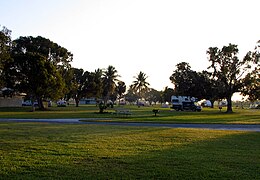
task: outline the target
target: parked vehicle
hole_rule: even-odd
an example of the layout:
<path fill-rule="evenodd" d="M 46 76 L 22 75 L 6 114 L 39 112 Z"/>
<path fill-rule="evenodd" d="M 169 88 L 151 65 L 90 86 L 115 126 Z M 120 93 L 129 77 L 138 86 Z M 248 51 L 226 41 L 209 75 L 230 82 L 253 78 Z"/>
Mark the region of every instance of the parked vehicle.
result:
<path fill-rule="evenodd" d="M 22 102 L 22 106 L 32 106 L 32 102 L 29 100 L 24 101 Z M 36 100 L 34 103 L 34 106 L 38 106 L 38 102 Z"/>
<path fill-rule="evenodd" d="M 58 102 L 56 103 L 58 107 L 66 107 L 67 105 L 66 101 L 64 100 L 58 100 L 60 101 L 56 101 Z"/>
<path fill-rule="evenodd" d="M 208 100 L 203 100 L 198 103 L 203 107 L 211 107 L 212 105 L 212 103 Z"/>
<path fill-rule="evenodd" d="M 178 111 L 189 110 L 196 111 L 200 112 L 202 109 L 202 107 L 196 104 L 197 100 L 196 98 L 188 96 L 172 96 L 171 99 L 172 106 L 171 108 L 176 110 Z"/>

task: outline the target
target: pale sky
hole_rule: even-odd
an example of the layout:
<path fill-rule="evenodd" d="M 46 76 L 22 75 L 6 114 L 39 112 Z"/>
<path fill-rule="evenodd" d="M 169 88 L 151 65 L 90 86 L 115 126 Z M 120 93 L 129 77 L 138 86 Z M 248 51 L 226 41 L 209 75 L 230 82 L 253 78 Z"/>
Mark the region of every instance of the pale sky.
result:
<path fill-rule="evenodd" d="M 118 74 L 121 75 L 120 80 L 124 81 L 128 86 L 134 81 L 134 77 L 142 70 L 148 77 L 148 81 L 151 87 L 161 91 L 166 86 L 173 88 L 169 78 L 175 69 L 176 64 L 184 61 L 189 63 L 192 69 L 198 71 L 206 70 L 209 64 L 207 59 L 206 50 L 210 47 L 216 46 L 220 48 L 230 43 L 237 44 L 240 51 L 240 57 L 244 56 L 247 51 L 253 50 L 256 43 L 260 38 L 260 0 L 0 0 L 0 25 L 5 26 L 12 31 L 12 39 L 16 39 L 20 36 L 42 36 L 51 40 L 66 48 L 74 54 L 73 67 L 80 68 L 89 71 L 93 71 L 98 68 L 106 68 L 111 64 L 118 70 Z"/>

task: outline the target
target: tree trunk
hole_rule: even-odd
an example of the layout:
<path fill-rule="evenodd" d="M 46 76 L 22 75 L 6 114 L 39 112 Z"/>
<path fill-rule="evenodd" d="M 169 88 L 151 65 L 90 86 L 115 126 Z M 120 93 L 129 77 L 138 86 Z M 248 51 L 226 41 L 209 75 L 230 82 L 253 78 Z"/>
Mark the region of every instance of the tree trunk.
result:
<path fill-rule="evenodd" d="M 79 98 L 77 98 L 79 97 L 75 98 L 76 107 L 79 107 Z"/>
<path fill-rule="evenodd" d="M 31 98 L 32 110 L 30 111 L 34 112 L 35 110 L 34 102 L 34 98 Z"/>
<path fill-rule="evenodd" d="M 214 108 L 214 104 L 215 100 L 211 99 L 208 100 L 211 102 L 211 108 Z"/>
<path fill-rule="evenodd" d="M 44 110 L 45 108 L 43 104 L 42 98 L 37 98 L 38 106 L 40 110 Z M 34 102 L 33 103 L 34 105 Z"/>
<path fill-rule="evenodd" d="M 232 102 L 231 97 L 232 99 L 232 94 L 228 96 L 227 99 L 227 111 L 225 112 L 230 113 L 234 112 L 232 110 Z"/>

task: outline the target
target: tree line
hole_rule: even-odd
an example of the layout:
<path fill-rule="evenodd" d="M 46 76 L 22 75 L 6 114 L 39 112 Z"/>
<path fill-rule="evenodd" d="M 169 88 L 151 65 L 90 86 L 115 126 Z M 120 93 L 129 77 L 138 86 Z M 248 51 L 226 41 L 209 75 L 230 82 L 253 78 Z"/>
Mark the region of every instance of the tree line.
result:
<path fill-rule="evenodd" d="M 236 92 L 240 92 L 244 95 L 249 95 L 250 100 L 255 100 L 260 99 L 260 94 L 259 87 L 260 82 L 259 65 L 259 41 L 253 51 L 249 51 L 241 61 L 238 57 L 238 49 L 237 45 L 231 44 L 220 49 L 216 47 L 211 47 L 206 51 L 209 58 L 210 66 L 207 70 L 200 72 L 193 71 L 187 62 L 178 63 L 171 76 L 169 77 L 175 88 L 166 87 L 162 92 L 149 87 L 150 85 L 147 80 L 148 76 L 142 71 L 135 76 L 132 84 L 127 88 L 125 83 L 121 80 L 117 70 L 114 66 L 110 65 L 105 69 L 97 69 L 93 72 L 86 71 L 70 66 L 74 55 L 65 48 L 50 40 L 40 36 L 36 37 L 28 36 L 23 38 L 22 36 L 15 40 L 11 40 L 11 31 L 4 26 L 0 32 L 0 87 L 7 87 L 13 91 L 9 93 L 20 92 L 26 93 L 31 102 L 38 101 L 39 107 L 43 109 L 43 100 L 51 99 L 53 100 L 74 98 L 77 107 L 81 98 L 93 97 L 104 100 L 105 105 L 109 100 L 124 99 L 130 102 L 138 102 L 139 98 L 151 102 L 169 102 L 172 95 L 187 95 L 196 97 L 200 99 L 208 99 L 213 102 L 220 99 L 227 99 L 228 105 L 227 111 L 232 113 L 232 104 L 231 97 Z"/>

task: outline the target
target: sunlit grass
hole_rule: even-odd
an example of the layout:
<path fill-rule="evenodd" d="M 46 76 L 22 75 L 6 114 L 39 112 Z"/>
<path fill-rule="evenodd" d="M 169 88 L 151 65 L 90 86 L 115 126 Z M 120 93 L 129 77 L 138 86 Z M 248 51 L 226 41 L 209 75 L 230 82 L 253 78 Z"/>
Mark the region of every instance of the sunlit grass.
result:
<path fill-rule="evenodd" d="M 99 110 L 97 106 L 93 105 L 84 106 L 76 107 L 72 106 L 66 107 L 52 107 L 45 111 L 40 111 L 30 112 L 31 108 L 30 107 L 10 108 L 0 108 L 0 118 L 49 118 L 79 118 L 83 119 L 96 118 L 106 118 L 105 120 L 108 121 L 107 118 L 111 121 L 132 122 L 145 122 L 168 123 L 216 123 L 249 124 L 260 124 L 260 110 L 246 109 L 234 109 L 234 113 L 225 113 L 225 108 L 221 112 L 216 108 L 213 109 L 209 108 L 204 108 L 202 112 L 181 111 L 177 112 L 169 108 L 160 108 L 160 106 L 142 107 L 138 108 L 137 106 L 123 106 L 123 108 L 129 109 L 132 114 L 128 116 L 119 116 L 115 115 L 115 110 L 119 106 L 115 106 L 112 110 L 112 108 L 108 108 L 104 114 L 98 114 Z M 161 111 L 154 117 L 154 113 L 151 111 L 155 108 Z"/>
<path fill-rule="evenodd" d="M 0 179 L 110 179 L 260 179 L 260 161 L 260 133 L 232 131 L 224 131 L 159 128 L 136 127 L 114 126 L 50 124 L 46 123 L 7 123 L 1 122 L 0 127 Z"/>

